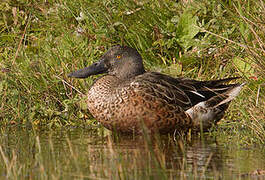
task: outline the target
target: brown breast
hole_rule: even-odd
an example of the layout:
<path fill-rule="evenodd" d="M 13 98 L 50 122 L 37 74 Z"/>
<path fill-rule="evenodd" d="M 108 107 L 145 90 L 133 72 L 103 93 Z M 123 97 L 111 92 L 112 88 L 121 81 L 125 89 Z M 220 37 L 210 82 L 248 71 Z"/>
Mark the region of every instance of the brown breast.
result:
<path fill-rule="evenodd" d="M 142 126 L 146 126 L 149 131 L 153 132 L 157 131 L 161 133 L 166 133 L 174 131 L 176 129 L 185 129 L 190 127 L 192 122 L 185 112 L 182 108 L 173 103 L 169 103 L 166 98 L 163 98 L 163 95 L 158 95 L 155 89 L 147 83 L 141 83 L 141 81 L 135 80 L 125 82 L 121 82 L 115 77 L 107 74 L 96 81 L 88 92 L 88 107 L 93 116 L 107 128 L 111 130 L 115 130 L 126 133 L 140 133 L 142 130 Z"/>

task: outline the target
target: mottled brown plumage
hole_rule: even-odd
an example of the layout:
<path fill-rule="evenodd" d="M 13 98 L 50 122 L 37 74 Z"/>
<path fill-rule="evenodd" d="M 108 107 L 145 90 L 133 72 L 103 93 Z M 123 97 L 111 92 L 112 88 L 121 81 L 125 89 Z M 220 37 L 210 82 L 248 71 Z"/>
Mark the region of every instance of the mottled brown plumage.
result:
<path fill-rule="evenodd" d="M 230 102 L 240 91 L 242 85 L 236 84 L 225 85 L 223 84 L 236 78 L 230 78 L 221 80 L 207 81 L 199 81 L 182 78 L 175 78 L 156 72 L 146 72 L 143 67 L 142 58 L 136 50 L 130 47 L 114 46 L 97 62 L 88 67 L 69 74 L 70 77 L 85 78 L 91 75 L 108 73 L 96 80 L 87 93 L 87 100 L 88 108 L 93 116 L 107 128 L 115 131 L 126 133 L 141 133 L 145 126 L 149 132 L 158 132 L 162 134 L 174 132 L 175 130 L 180 131 L 184 131 L 190 128 L 194 130 L 200 130 L 201 126 L 205 131 L 221 119 Z"/>

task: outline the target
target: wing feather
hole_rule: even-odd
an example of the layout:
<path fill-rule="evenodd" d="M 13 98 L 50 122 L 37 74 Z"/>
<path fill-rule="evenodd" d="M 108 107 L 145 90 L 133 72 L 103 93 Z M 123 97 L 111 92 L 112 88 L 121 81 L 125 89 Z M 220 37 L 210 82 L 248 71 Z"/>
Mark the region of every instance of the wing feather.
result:
<path fill-rule="evenodd" d="M 200 102 L 205 101 L 218 94 L 221 94 L 238 85 L 239 84 L 231 84 L 227 85 L 223 84 L 238 78 L 239 77 L 235 77 L 217 80 L 205 81 L 199 81 L 183 78 L 174 78 L 160 73 L 154 72 L 147 72 L 143 74 L 136 77 L 133 82 L 138 84 L 138 89 L 144 93 L 162 99 L 168 103 L 176 106 L 180 106 L 183 110 L 187 110 L 196 104 Z"/>

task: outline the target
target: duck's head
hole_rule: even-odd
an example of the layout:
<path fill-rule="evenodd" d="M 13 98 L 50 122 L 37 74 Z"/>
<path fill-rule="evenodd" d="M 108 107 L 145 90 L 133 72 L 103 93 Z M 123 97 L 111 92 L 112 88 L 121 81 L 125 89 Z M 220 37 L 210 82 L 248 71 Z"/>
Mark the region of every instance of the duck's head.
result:
<path fill-rule="evenodd" d="M 140 55 L 137 51 L 136 49 L 130 47 L 117 45 L 113 47 L 104 54 L 100 59 L 100 60 L 87 67 L 84 68 L 68 74 L 68 77 L 83 78 L 87 78 L 88 76 L 106 73 L 112 75 L 113 75 L 120 79 L 127 79 L 136 76 L 145 72 L 142 59 Z"/>

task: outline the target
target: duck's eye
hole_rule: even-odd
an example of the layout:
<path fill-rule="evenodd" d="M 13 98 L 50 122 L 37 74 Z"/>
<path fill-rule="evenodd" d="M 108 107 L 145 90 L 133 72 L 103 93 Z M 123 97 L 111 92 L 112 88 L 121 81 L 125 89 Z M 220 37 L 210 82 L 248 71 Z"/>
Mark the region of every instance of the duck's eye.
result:
<path fill-rule="evenodd" d="M 116 58 L 119 59 L 121 58 L 121 55 L 117 55 Z"/>

